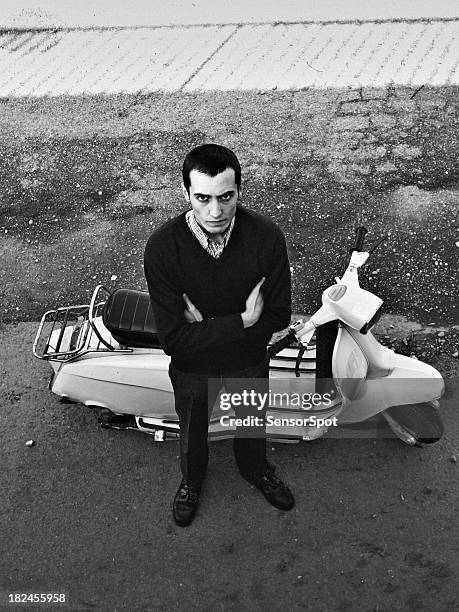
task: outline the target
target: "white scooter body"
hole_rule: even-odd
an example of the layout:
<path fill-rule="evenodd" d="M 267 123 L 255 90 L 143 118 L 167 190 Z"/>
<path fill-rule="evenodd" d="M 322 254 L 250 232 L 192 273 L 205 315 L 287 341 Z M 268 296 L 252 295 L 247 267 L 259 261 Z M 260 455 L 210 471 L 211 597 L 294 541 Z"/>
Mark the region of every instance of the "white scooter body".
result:
<path fill-rule="evenodd" d="M 65 361 L 50 361 L 54 371 L 50 386 L 51 391 L 60 397 L 91 406 L 108 409 L 115 414 L 134 414 L 139 429 L 151 433 L 158 429 L 173 432 L 179 432 L 178 418 L 174 406 L 174 395 L 168 372 L 170 358 L 160 349 L 133 348 L 128 352 L 123 350 L 103 324 L 101 317 L 95 317 L 94 322 L 99 332 L 114 347 L 113 351 L 101 350 L 97 335 L 89 333 L 84 355 Z M 308 351 L 308 355 L 302 360 L 299 377 L 295 377 L 295 361 L 299 349 L 287 348 L 272 360 L 273 367 L 270 371 L 270 390 L 274 393 L 286 392 L 313 395 L 315 388 L 314 365 L 315 350 Z M 311 439 L 321 436 L 327 427 L 323 426 L 289 427 L 267 427 L 267 433 L 271 438 L 284 437 L 290 439 Z M 217 397 L 209 429 L 210 436 L 220 438 L 231 437 L 234 430 L 220 424 L 220 418 L 224 415 L 234 416 L 234 412 L 221 410 Z M 331 407 L 323 406 L 318 410 L 308 411 L 307 416 L 314 414 L 322 419 L 327 419 L 337 415 L 341 409 L 341 401 L 337 400 Z M 267 412 L 273 417 L 291 418 L 298 417 L 300 410 L 289 410 L 273 404 Z M 65 333 L 60 349 L 65 351 L 65 338 L 70 339 L 72 332 L 71 326 Z M 50 346 L 56 346 L 58 329 L 49 341 Z M 302 417 L 306 411 L 301 410 Z"/>
<path fill-rule="evenodd" d="M 340 320 L 332 361 L 333 378 L 339 393 L 332 401 L 306 410 L 300 406 L 287 408 L 275 401 L 268 407 L 267 416 L 284 418 L 315 417 L 315 424 L 287 425 L 267 425 L 267 437 L 289 440 L 310 440 L 322 436 L 335 416 L 342 425 L 362 422 L 390 407 L 430 402 L 437 403 L 444 391 L 443 378 L 434 368 L 418 360 L 397 354 L 380 344 L 370 332 L 362 333 L 358 330 L 370 325 L 382 303 L 380 299 L 358 286 L 357 268 L 369 257 L 367 252 L 354 252 L 349 266 L 342 278 L 324 292 L 322 298 L 323 306 L 306 322 L 294 326 L 297 339 L 307 347 L 316 327 L 333 320 Z M 105 326 L 100 314 L 105 302 L 96 302 L 102 286 L 97 286 L 90 305 L 67 307 L 44 313 L 33 348 L 34 356 L 50 361 L 54 372 L 49 386 L 53 393 L 67 400 L 107 409 L 116 414 L 134 415 L 138 429 L 155 435 L 155 439 L 164 439 L 164 432 L 179 435 L 179 425 L 174 406 L 174 395 L 168 372 L 170 358 L 159 348 L 128 348 L 120 345 Z M 303 396 L 315 393 L 314 359 L 316 350 L 307 350 L 301 361 L 296 363 L 298 349 L 285 348 L 270 361 L 270 396 L 286 392 Z M 219 438 L 231 437 L 234 431 L 221 423 L 221 416 L 234 414 L 221 409 L 217 397 L 209 428 L 210 437 Z M 68 311 L 83 313 L 69 322 Z M 46 337 L 45 328 L 55 318 L 50 334 Z M 65 313 L 65 320 L 55 324 Z"/>

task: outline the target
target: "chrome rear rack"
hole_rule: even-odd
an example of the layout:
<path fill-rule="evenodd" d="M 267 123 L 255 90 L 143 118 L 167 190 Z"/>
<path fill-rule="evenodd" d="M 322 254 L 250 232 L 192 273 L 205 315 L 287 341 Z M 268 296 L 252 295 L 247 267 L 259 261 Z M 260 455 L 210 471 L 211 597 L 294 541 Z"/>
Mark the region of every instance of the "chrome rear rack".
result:
<path fill-rule="evenodd" d="M 41 320 L 32 349 L 33 355 L 41 360 L 62 361 L 67 361 L 88 352 L 108 351 L 113 352 L 131 352 L 132 349 L 119 347 L 118 343 L 112 344 L 113 340 L 107 329 L 106 338 L 96 323 L 96 319 L 101 320 L 105 300 L 98 301 L 99 292 L 103 290 L 109 295 L 109 291 L 102 285 L 98 285 L 94 291 L 90 304 L 77 305 L 62 307 L 45 312 Z"/>
<path fill-rule="evenodd" d="M 61 360 L 69 359 L 81 353 L 87 341 L 90 328 L 88 320 L 89 305 L 77 305 L 58 308 L 45 312 L 41 320 L 32 349 L 34 356 L 40 359 L 48 360 L 52 359 Z"/>

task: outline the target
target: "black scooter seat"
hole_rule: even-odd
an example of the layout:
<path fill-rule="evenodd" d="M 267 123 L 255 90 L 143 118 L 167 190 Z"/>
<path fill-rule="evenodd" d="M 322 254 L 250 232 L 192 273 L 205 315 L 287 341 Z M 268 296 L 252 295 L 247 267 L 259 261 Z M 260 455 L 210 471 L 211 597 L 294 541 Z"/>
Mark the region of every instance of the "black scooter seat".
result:
<path fill-rule="evenodd" d="M 156 324 L 151 306 L 149 292 L 119 288 L 111 293 L 104 306 L 102 317 L 103 323 L 118 343 L 123 346 L 138 348 L 162 348 L 158 337 Z"/>

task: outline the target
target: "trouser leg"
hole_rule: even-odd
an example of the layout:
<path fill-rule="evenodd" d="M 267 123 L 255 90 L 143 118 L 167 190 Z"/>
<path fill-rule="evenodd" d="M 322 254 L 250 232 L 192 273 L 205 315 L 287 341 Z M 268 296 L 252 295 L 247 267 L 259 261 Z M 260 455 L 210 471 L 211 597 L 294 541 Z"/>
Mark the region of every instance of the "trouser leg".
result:
<path fill-rule="evenodd" d="M 183 479 L 191 486 L 200 490 L 205 476 L 208 462 L 208 431 L 209 417 L 208 381 L 207 376 L 179 371 L 171 364 L 169 372 L 174 391 L 175 401 L 175 409 L 179 418 L 180 426 L 180 465 Z"/>
<path fill-rule="evenodd" d="M 266 432 L 264 424 L 262 427 L 254 427 L 252 431 L 244 427 L 237 429 L 233 443 L 233 447 L 236 463 L 242 476 L 250 481 L 256 481 L 264 474 L 267 467 L 266 454 Z M 231 378 L 225 378 L 228 391 L 236 393 L 253 390 L 257 393 L 264 394 L 269 392 L 269 361 L 267 357 L 264 361 L 251 368 L 232 373 Z M 235 406 L 236 417 L 243 418 L 251 415 L 265 420 L 266 404 L 262 410 L 258 410 L 255 404 L 251 410 L 245 410 L 241 407 Z"/>
<path fill-rule="evenodd" d="M 265 472 L 266 468 L 266 442 L 264 438 L 245 438 L 235 437 L 233 441 L 233 446 L 235 458 L 240 474 L 246 479 L 252 482 L 259 480 Z"/>

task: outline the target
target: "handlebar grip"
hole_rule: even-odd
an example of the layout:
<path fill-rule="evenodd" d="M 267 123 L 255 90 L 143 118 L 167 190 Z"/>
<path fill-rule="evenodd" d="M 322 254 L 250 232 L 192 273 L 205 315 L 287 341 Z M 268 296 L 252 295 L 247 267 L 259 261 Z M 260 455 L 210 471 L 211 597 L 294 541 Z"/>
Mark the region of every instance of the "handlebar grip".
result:
<path fill-rule="evenodd" d="M 289 346 L 296 340 L 296 336 L 295 332 L 291 329 L 286 335 L 272 345 L 268 347 L 268 354 L 270 358 L 274 357 L 278 353 L 285 348 Z"/>
<path fill-rule="evenodd" d="M 363 246 L 365 235 L 367 234 L 367 230 L 365 227 L 361 226 L 361 227 L 356 228 L 355 232 L 356 234 L 354 246 L 349 252 L 352 254 L 353 251 L 357 251 L 360 252 L 363 250 Z"/>

